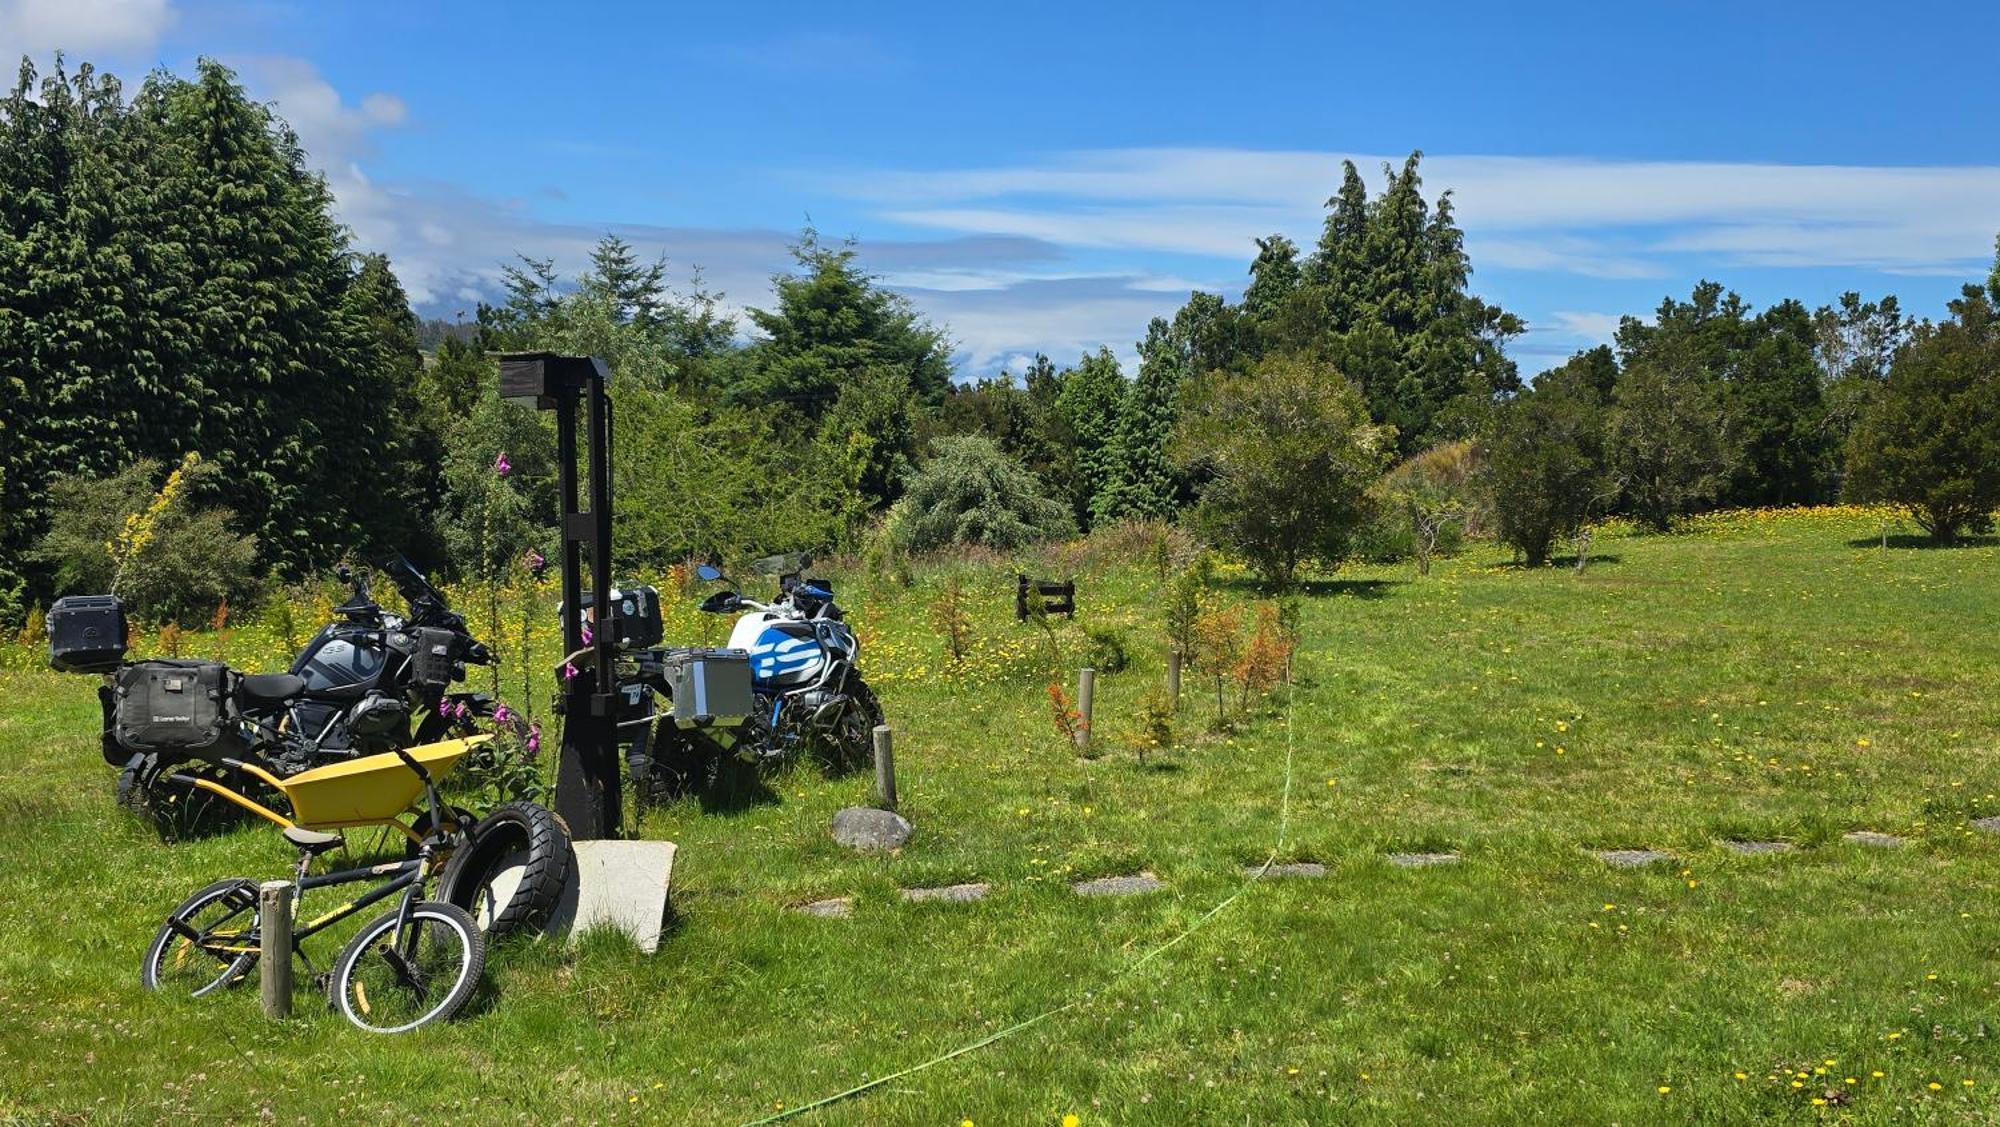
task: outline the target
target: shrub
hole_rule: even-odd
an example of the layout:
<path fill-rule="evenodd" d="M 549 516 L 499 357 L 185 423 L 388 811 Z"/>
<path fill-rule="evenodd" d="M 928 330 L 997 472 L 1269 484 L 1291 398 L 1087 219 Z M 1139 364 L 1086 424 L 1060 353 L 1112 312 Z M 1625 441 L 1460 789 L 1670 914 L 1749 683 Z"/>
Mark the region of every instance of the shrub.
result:
<path fill-rule="evenodd" d="M 161 481 L 159 462 L 140 461 L 104 479 L 67 478 L 51 489 L 55 515 L 36 556 L 53 566 L 58 591 L 115 593 L 126 599 L 135 617 L 176 621 L 205 620 L 220 602 L 252 599 L 257 592 L 256 539 L 234 531 L 235 516 L 226 508 L 198 506 L 197 499 L 220 471 L 191 453 Z"/>
<path fill-rule="evenodd" d="M 1148 751 L 1170 751 L 1174 743 L 1174 703 L 1167 695 L 1163 687 L 1153 686 L 1142 696 L 1131 726 L 1125 734 L 1125 742 L 1134 752 L 1141 766 L 1145 765 Z"/>
<path fill-rule="evenodd" d="M 1177 431 L 1176 449 L 1184 470 L 1204 482 L 1192 520 L 1211 542 L 1235 548 L 1271 585 L 1289 588 L 1300 567 L 1313 562 L 1334 567 L 1349 554 L 1351 535 L 1365 520 L 1372 505 L 1367 494 L 1393 452 L 1395 429 L 1372 424 L 1361 392 L 1341 374 L 1307 359 L 1274 355 L 1248 374 L 1219 377 L 1199 388 Z"/>
<path fill-rule="evenodd" d="M 953 669 L 962 665 L 969 648 L 972 622 L 965 605 L 962 582 L 956 573 L 947 577 L 943 591 L 930 605 L 931 622 L 946 642 L 948 658 Z"/>
<path fill-rule="evenodd" d="M 1605 411 L 1594 389 L 1555 383 L 1526 391 L 1494 412 L 1482 441 L 1486 452 L 1485 483 L 1491 499 L 1498 536 L 1517 550 L 1528 564 L 1537 566 L 1547 561 L 1551 545 L 1583 524 L 1610 496 L 1611 488 L 1604 464 Z"/>
<path fill-rule="evenodd" d="M 1066 692 L 1061 680 L 1051 679 L 1047 685 L 1047 694 L 1050 702 L 1053 727 L 1067 749 L 1073 752 L 1078 750 L 1078 735 L 1087 730 L 1087 725 Z"/>
<path fill-rule="evenodd" d="M 1213 570 L 1213 558 L 1206 553 L 1201 553 L 1172 578 L 1165 596 L 1163 611 L 1163 626 L 1170 649 L 1182 655 L 1184 659 L 1193 660 L 1196 646 L 1195 625 L 1201 611 L 1201 600 Z"/>
<path fill-rule="evenodd" d="M 1263 697 L 1285 678 L 1296 641 L 1281 620 L 1279 608 L 1269 602 L 1257 606 L 1254 632 L 1232 672 L 1239 689 L 1239 710 L 1247 711 L 1253 700 Z"/>
<path fill-rule="evenodd" d="M 1983 532 L 2000 497 L 2000 333 L 1992 305 L 1976 287 L 1967 286 L 1962 300 L 1952 302 L 1953 321 L 1920 327 L 1893 364 L 1889 376 L 1849 440 L 1847 485 L 1851 499 L 1889 501 L 1907 506 L 1918 523 L 1939 543 L 1952 543 L 1965 528 Z"/>
<path fill-rule="evenodd" d="M 1407 459 L 1383 478 L 1378 489 L 1384 507 L 1395 514 L 1395 522 L 1406 534 L 1405 540 L 1421 575 L 1428 575 L 1433 557 L 1456 546 L 1464 528 L 1477 519 L 1476 481 L 1481 461 L 1477 448 L 1467 440 L 1438 445 Z"/>
<path fill-rule="evenodd" d="M 926 551 L 967 543 L 1006 551 L 1051 538 L 1074 535 L 1076 526 L 1066 506 L 1046 497 L 1038 480 L 987 437 L 955 436 L 934 440 L 931 458 L 916 475 L 890 517 L 895 540 L 907 551 Z"/>
<path fill-rule="evenodd" d="M 1125 632 L 1112 627 L 1088 626 L 1085 630 L 1087 645 L 1087 660 L 1090 667 L 1101 673 L 1109 674 L 1123 671 L 1130 664 Z"/>
<path fill-rule="evenodd" d="M 1214 680 L 1217 727 L 1222 727 L 1227 719 L 1225 685 L 1234 671 L 1242 653 L 1240 609 L 1232 606 L 1203 612 L 1195 619 L 1193 631 L 1194 645 L 1190 656 L 1195 669 Z"/>

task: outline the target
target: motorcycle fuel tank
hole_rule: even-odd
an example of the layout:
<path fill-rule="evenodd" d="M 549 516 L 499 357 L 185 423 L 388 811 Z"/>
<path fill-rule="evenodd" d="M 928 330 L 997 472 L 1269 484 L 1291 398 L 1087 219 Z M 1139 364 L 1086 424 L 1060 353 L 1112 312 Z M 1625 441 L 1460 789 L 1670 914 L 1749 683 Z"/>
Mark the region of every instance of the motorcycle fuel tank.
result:
<path fill-rule="evenodd" d="M 734 625 L 729 641 L 730 648 L 749 652 L 754 684 L 761 689 L 787 689 L 813 683 L 820 675 L 827 658 L 810 623 L 758 613 L 743 616 Z"/>

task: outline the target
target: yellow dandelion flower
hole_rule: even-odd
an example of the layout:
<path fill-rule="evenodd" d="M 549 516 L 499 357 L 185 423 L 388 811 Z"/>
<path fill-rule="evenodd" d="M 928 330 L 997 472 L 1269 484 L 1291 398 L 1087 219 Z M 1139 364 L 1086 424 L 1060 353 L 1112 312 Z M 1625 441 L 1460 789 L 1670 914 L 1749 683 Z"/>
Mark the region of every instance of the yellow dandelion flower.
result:
<path fill-rule="evenodd" d="M 1939 1082 L 1933 1081 L 1928 1083 L 1927 1087 L 1933 1091 L 1937 1091 L 1942 1090 L 1942 1086 Z"/>
<path fill-rule="evenodd" d="M 1073 1113 L 1063 1115 L 1061 1122 L 1062 1127 L 1079 1127 L 1080 1121 L 1079 1116 Z"/>
<path fill-rule="evenodd" d="M 1884 1077 L 1885 1073 L 1880 1070 L 1875 1070 L 1870 1073 L 1872 1078 L 1880 1079 Z"/>
<path fill-rule="evenodd" d="M 1663 1096 L 1669 1094 L 1672 1090 L 1671 1086 L 1665 1085 L 1660 1085 L 1657 1089 L 1658 1094 Z"/>
<path fill-rule="evenodd" d="M 1740 1071 L 1734 1072 L 1734 1078 L 1739 1081 L 1747 1080 L 1747 1073 Z"/>

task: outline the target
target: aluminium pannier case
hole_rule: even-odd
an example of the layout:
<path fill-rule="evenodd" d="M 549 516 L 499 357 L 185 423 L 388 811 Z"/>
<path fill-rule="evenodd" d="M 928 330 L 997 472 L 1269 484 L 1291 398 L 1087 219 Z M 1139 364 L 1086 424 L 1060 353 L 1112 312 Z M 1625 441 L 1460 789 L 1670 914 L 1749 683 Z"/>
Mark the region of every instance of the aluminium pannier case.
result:
<path fill-rule="evenodd" d="M 749 655 L 745 651 L 728 649 L 676 649 L 664 652 L 662 659 L 663 675 L 671 696 L 673 717 L 679 727 L 740 724 L 755 708 Z"/>
<path fill-rule="evenodd" d="M 155 660 L 127 666 L 116 675 L 115 734 L 119 744 L 134 752 L 204 751 L 217 747 L 226 733 L 236 674 L 222 663 L 184 660 Z"/>
<path fill-rule="evenodd" d="M 127 621 L 122 601 L 112 594 L 61 597 L 52 605 L 45 620 L 50 650 L 49 659 L 51 667 L 59 671 L 79 673 L 107 673 L 119 668 L 127 649 Z"/>

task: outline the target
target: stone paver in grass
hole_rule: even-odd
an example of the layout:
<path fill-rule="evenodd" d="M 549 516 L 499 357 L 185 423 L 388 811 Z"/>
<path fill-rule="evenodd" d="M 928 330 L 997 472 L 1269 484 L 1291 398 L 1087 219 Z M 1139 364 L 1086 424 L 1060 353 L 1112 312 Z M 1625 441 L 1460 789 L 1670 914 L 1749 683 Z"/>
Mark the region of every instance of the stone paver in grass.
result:
<path fill-rule="evenodd" d="M 2000 833 L 2000 815 L 1973 819 L 1970 824 L 1975 828 L 1992 833 Z"/>
<path fill-rule="evenodd" d="M 1082 896 L 1122 896 L 1159 890 L 1166 886 L 1149 870 L 1132 875 L 1107 877 L 1079 882 L 1072 885 L 1073 893 Z"/>
<path fill-rule="evenodd" d="M 900 892 L 903 899 L 909 902 L 943 901 L 954 902 L 969 902 L 983 899 L 990 890 L 990 884 L 985 882 L 974 882 L 938 887 L 902 888 Z"/>
<path fill-rule="evenodd" d="M 831 918 L 847 918 L 853 914 L 853 897 L 838 897 L 811 902 L 796 906 L 795 910 L 810 915 Z"/>
<path fill-rule="evenodd" d="M 1854 843 L 1887 848 L 1895 848 L 1906 844 L 1906 839 L 1896 835 L 1874 831 L 1861 830 L 1849 832 L 1843 835 L 1844 840 Z"/>
<path fill-rule="evenodd" d="M 1261 865 L 1251 865 L 1245 866 L 1246 875 L 1253 877 L 1274 878 L 1320 878 L 1325 876 L 1327 871 L 1325 865 L 1317 862 L 1296 862 L 1292 863 L 1273 863 L 1267 870 Z"/>
<path fill-rule="evenodd" d="M 1604 862 L 1616 867 L 1640 867 L 1664 861 L 1670 860 L 1671 856 L 1665 852 L 1649 849 L 1617 849 L 1596 851 L 1595 855 Z"/>
<path fill-rule="evenodd" d="M 1461 856 L 1454 852 L 1397 852 L 1386 855 L 1391 864 L 1401 867 L 1422 867 L 1455 864 L 1461 860 Z"/>
<path fill-rule="evenodd" d="M 1783 841 L 1763 841 L 1730 839 L 1723 842 L 1725 847 L 1736 853 L 1744 855 L 1763 855 L 1791 852 L 1795 847 L 1792 843 Z"/>

